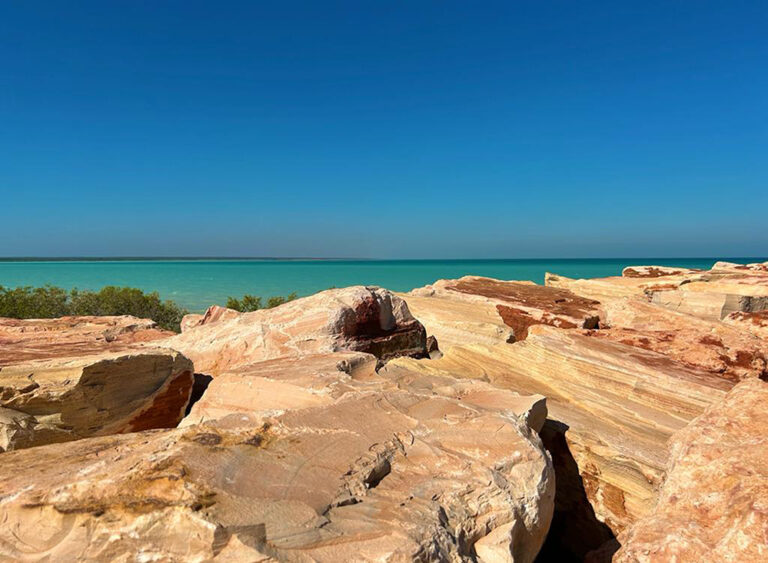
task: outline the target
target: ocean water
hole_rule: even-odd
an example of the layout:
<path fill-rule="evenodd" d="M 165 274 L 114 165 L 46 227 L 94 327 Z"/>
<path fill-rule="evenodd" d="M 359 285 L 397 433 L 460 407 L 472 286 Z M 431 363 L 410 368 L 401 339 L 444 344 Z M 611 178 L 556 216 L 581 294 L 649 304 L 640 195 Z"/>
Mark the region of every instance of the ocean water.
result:
<path fill-rule="evenodd" d="M 165 299 L 171 299 L 192 311 L 202 311 L 211 304 L 225 304 L 228 296 L 241 296 L 247 293 L 266 297 L 296 292 L 302 296 L 332 287 L 355 285 L 376 285 L 397 291 L 405 291 L 431 283 L 440 278 L 455 278 L 465 275 L 479 275 L 508 280 L 529 280 L 542 284 L 547 271 L 570 277 L 582 278 L 618 275 L 625 266 L 641 264 L 665 265 L 692 268 L 709 268 L 717 259 L 743 263 L 767 260 L 752 258 L 681 258 L 677 259 L 629 258 L 624 259 L 446 260 L 156 260 L 0 261 L 0 285 L 7 287 L 51 284 L 67 288 L 98 289 L 106 285 L 130 286 L 157 292 Z"/>

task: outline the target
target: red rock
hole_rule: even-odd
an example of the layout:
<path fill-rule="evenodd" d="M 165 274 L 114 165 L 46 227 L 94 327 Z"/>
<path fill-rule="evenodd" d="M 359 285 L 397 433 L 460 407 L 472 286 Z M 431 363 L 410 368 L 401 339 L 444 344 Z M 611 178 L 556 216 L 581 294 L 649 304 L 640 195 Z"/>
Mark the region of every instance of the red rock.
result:
<path fill-rule="evenodd" d="M 424 323 L 429 333 L 436 335 L 438 342 L 449 344 L 459 344 L 477 340 L 477 334 L 488 335 L 491 340 L 517 341 L 525 339 L 531 326 L 542 324 L 563 328 L 596 328 L 599 319 L 598 302 L 578 296 L 566 290 L 542 286 L 527 282 L 504 281 L 474 276 L 468 276 L 455 280 L 440 280 L 432 285 L 414 290 L 406 297 L 416 316 Z M 499 330 L 499 326 L 511 329 L 511 335 L 505 330 Z"/>

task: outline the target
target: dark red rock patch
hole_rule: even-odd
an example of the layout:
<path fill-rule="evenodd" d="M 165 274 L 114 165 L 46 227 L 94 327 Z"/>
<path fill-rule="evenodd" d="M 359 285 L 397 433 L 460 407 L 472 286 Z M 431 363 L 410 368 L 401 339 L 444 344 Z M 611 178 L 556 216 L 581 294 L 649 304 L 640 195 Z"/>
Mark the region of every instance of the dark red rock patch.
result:
<path fill-rule="evenodd" d="M 154 397 L 151 405 L 130 422 L 130 428 L 126 431 L 133 432 L 161 428 L 172 428 L 177 426 L 190 398 L 194 382 L 194 374 L 190 371 L 185 371 L 176 376 L 170 383 L 164 391 Z"/>
<path fill-rule="evenodd" d="M 637 278 L 657 278 L 661 277 L 686 274 L 690 271 L 686 270 L 664 270 L 652 267 L 648 267 L 641 270 L 637 270 L 633 268 L 625 268 L 622 273 L 622 277 Z M 703 270 L 691 270 L 698 272 Z"/>
<path fill-rule="evenodd" d="M 598 301 L 578 296 L 568 290 L 546 286 L 511 282 L 505 282 L 489 279 L 470 279 L 458 281 L 447 286 L 450 290 L 466 294 L 475 295 L 508 302 L 510 305 L 497 304 L 496 308 L 503 322 L 514 331 L 514 342 L 526 339 L 530 326 L 541 324 L 562 328 L 597 328 L 599 320 L 597 311 Z M 537 310 L 539 314 L 533 315 L 527 310 Z"/>

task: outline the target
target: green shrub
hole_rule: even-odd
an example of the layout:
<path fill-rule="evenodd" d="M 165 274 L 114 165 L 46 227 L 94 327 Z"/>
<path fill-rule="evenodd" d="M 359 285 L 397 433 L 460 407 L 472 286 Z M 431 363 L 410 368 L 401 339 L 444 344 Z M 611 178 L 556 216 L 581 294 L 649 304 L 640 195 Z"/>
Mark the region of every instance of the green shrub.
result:
<path fill-rule="evenodd" d="M 262 298 L 248 294 L 246 294 L 240 300 L 233 297 L 228 297 L 226 307 L 241 312 L 249 312 L 261 309 L 262 307 Z"/>
<path fill-rule="evenodd" d="M 262 303 L 262 297 L 246 294 L 240 299 L 232 297 L 228 297 L 226 307 L 241 312 L 249 312 L 265 308 L 272 308 L 293 300 L 298 298 L 298 294 L 294 292 L 286 296 L 279 296 L 269 297 L 266 302 L 266 307 Z"/>
<path fill-rule="evenodd" d="M 51 318 L 69 315 L 130 315 L 154 320 L 160 327 L 178 332 L 180 328 L 180 320 L 188 312 L 171 301 L 162 301 L 157 292 L 145 293 L 137 288 L 108 286 L 96 291 L 74 289 L 69 292 L 61 288 L 48 285 L 40 288 L 18 287 L 13 289 L 0 286 L 0 316 L 23 319 L 32 318 Z"/>

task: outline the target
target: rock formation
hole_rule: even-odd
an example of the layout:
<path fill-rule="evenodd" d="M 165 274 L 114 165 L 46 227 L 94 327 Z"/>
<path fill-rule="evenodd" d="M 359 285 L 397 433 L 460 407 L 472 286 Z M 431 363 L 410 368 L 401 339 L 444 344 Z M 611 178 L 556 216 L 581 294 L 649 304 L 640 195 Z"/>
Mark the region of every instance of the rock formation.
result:
<path fill-rule="evenodd" d="M 478 382 L 477 386 L 449 380 L 420 382 L 404 377 L 400 383 L 375 375 L 376 357 L 359 354 L 325 354 L 321 356 L 275 360 L 241 370 L 231 382 L 221 373 L 206 393 L 207 406 L 196 405 L 191 416 L 209 415 L 215 420 L 178 429 L 88 439 L 4 454 L 0 472 L 0 558 L 47 558 L 58 560 L 118 560 L 139 557 L 148 560 L 307 560 L 320 561 L 369 560 L 412 561 L 463 560 L 532 562 L 544 540 L 553 510 L 554 482 L 551 463 L 530 423 L 542 415 L 514 414 L 504 405 L 517 395 Z M 542 408 L 540 398 L 527 403 Z M 270 379 L 275 385 L 258 391 Z"/>
<path fill-rule="evenodd" d="M 765 537 L 768 526 L 768 464 L 768 437 L 764 434 L 768 420 L 768 384 L 754 379 L 741 383 L 733 388 L 722 403 L 714 404 L 702 415 L 674 436 L 670 443 L 671 455 L 668 472 L 655 509 L 629 529 L 620 539 L 623 545 L 614 558 L 616 562 L 717 561 L 764 561 L 768 559 L 768 542 Z"/>
<path fill-rule="evenodd" d="M 736 311 L 754 312 L 768 309 L 768 266 L 763 263 L 743 265 L 719 262 L 707 271 L 666 268 L 654 266 L 624 268 L 622 277 L 614 277 L 576 280 L 548 273 L 546 277 L 546 285 L 570 290 L 578 295 L 605 302 L 615 299 L 643 299 L 673 310 L 711 320 L 719 320 Z"/>
<path fill-rule="evenodd" d="M 439 360 L 423 361 L 398 359 L 388 363 L 384 371 L 400 369 L 453 377 L 476 378 L 522 394 L 536 394 L 546 396 L 550 418 L 564 424 L 565 437 L 579 469 L 589 499 L 599 519 L 616 531 L 620 531 L 651 509 L 655 502 L 655 489 L 661 483 L 667 459 L 666 440 L 711 404 L 722 398 L 734 383 L 714 374 L 685 367 L 658 353 L 588 336 L 573 330 L 563 330 L 543 325 L 532 326 L 525 341 L 512 344 L 454 346 Z"/>
<path fill-rule="evenodd" d="M 181 332 L 185 332 L 195 327 L 223 320 L 234 319 L 238 317 L 241 313 L 232 309 L 216 305 L 213 305 L 208 308 L 204 314 L 188 314 L 183 317 L 180 324 Z"/>
<path fill-rule="evenodd" d="M 0 451 L 74 440 L 86 437 L 157 428 L 175 427 L 184 415 L 192 387 L 193 371 L 191 362 L 177 352 L 166 349 L 146 349 L 90 355 L 77 358 L 60 358 L 21 362 L 0 368 Z"/>
<path fill-rule="evenodd" d="M 735 312 L 728 315 L 723 321 L 725 323 L 743 330 L 750 332 L 759 338 L 768 341 L 768 310 L 756 312 Z"/>
<path fill-rule="evenodd" d="M 490 344 L 500 341 L 512 342 L 526 339 L 530 326 L 542 324 L 565 328 L 596 328 L 599 319 L 596 301 L 577 296 L 569 291 L 537 285 L 529 282 L 510 282 L 474 276 L 467 276 L 456 280 L 440 280 L 432 285 L 417 289 L 404 296 L 416 317 L 424 323 L 430 334 L 434 334 L 442 347 L 479 341 Z"/>
<path fill-rule="evenodd" d="M 243 313 L 216 306 L 182 321 L 183 334 L 170 337 L 148 321 L 126 317 L 65 318 L 46 321 L 0 321 L 0 450 L 0 479 L 0 559 L 63 560 L 534 561 L 586 560 L 654 561 L 762 560 L 768 557 L 765 416 L 768 382 L 768 264 L 717 263 L 709 271 L 644 265 L 625 268 L 621 276 L 577 281 L 549 274 L 546 286 L 473 277 L 441 281 L 400 296 L 372 286 L 330 290 L 267 310 Z M 190 401 L 194 370 L 200 378 Z"/>
<path fill-rule="evenodd" d="M 192 326 L 192 322 L 185 323 L 185 332 L 166 341 L 162 344 L 180 351 L 193 360 L 197 372 L 212 375 L 260 361 L 286 356 L 298 357 L 303 355 L 344 350 L 368 352 L 383 360 L 399 355 L 426 356 L 426 336 L 424 328 L 411 314 L 405 301 L 386 290 L 379 288 L 358 286 L 341 289 L 328 290 L 269 309 L 234 315 L 230 313 L 214 318 L 202 319 L 198 326 Z"/>
<path fill-rule="evenodd" d="M 584 333 L 597 338 L 602 338 L 657 352 L 685 366 L 706 371 L 724 378 L 736 381 L 750 377 L 768 378 L 768 342 L 744 330 L 723 322 L 707 320 L 669 310 L 649 303 L 635 300 L 612 300 L 603 305 L 603 326 L 601 330 Z M 734 313 L 734 315 L 749 315 L 744 313 Z"/>
<path fill-rule="evenodd" d="M 154 321 L 128 316 L 80 316 L 49 319 L 33 319 L 21 320 L 0 317 L 0 367 L 25 361 L 67 357 L 76 357 L 96 353 L 115 352 L 134 348 L 137 344 L 160 340 L 173 336 L 172 332 L 159 329 Z"/>

